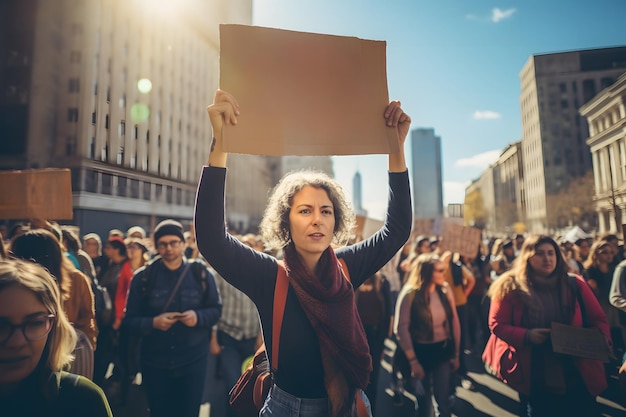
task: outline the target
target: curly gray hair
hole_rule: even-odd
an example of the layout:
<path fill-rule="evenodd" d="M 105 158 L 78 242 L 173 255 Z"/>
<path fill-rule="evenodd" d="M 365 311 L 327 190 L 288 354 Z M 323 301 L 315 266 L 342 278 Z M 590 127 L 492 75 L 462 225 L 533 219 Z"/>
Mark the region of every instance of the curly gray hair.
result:
<path fill-rule="evenodd" d="M 262 220 L 259 227 L 259 231 L 265 242 L 267 248 L 277 250 L 285 247 L 291 240 L 289 220 L 289 215 L 294 196 L 306 186 L 325 190 L 333 205 L 335 222 L 332 244 L 340 246 L 346 244 L 354 232 L 356 217 L 351 205 L 339 183 L 323 172 L 310 170 L 292 172 L 284 176 L 274 189 L 270 197 Z"/>

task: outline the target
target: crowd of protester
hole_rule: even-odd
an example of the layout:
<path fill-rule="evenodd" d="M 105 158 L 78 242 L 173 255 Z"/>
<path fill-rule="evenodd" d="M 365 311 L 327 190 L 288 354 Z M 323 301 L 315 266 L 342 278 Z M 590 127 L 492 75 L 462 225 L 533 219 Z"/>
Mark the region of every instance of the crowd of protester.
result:
<path fill-rule="evenodd" d="M 526 388 L 520 388 L 521 416 L 549 415 L 558 407 L 572 406 L 588 415 L 594 415 L 595 397 L 611 378 L 624 378 L 626 319 L 626 262 L 618 237 L 612 233 L 593 238 L 569 239 L 518 235 L 512 238 L 495 238 L 481 242 L 474 257 L 468 257 L 446 251 L 438 239 L 426 236 L 412 238 L 386 266 L 359 287 L 355 299 L 367 337 L 374 368 L 367 393 L 374 408 L 376 403 L 376 389 L 385 340 L 391 338 L 397 346 L 393 360 L 394 402 L 401 404 L 409 399 L 402 394 L 409 392 L 417 398 L 416 414 L 429 417 L 436 408 L 440 416 L 451 415 L 457 385 L 472 390 L 475 382 L 468 375 L 464 361 L 470 355 L 480 357 L 492 333 L 502 334 L 502 308 L 510 309 L 509 294 L 519 290 L 529 299 L 522 302 L 520 321 L 511 327 L 524 327 L 521 344 L 527 346 L 532 363 L 526 365 L 532 374 Z M 0 259 L 19 258 L 40 264 L 54 276 L 64 314 L 72 325 L 77 341 L 70 366 L 63 368 L 95 382 L 113 403 L 119 400 L 120 390 L 128 374 L 119 344 L 126 303 L 133 276 L 158 254 L 155 243 L 141 226 L 132 227 L 125 233 L 115 228 L 105 237 L 90 232 L 79 238 L 73 228 L 43 221 L 16 225 L 0 247 Z M 604 331 L 613 358 L 593 375 L 595 389 L 587 389 L 585 383 L 591 372 L 554 354 L 544 342 L 548 337 L 549 320 L 571 322 L 568 315 L 577 309 L 555 301 L 563 289 L 550 291 L 539 272 L 542 267 L 536 260 L 546 252 L 554 251 L 555 267 L 544 276 L 575 274 L 582 285 L 587 315 L 596 321 L 590 324 Z M 220 357 L 218 373 L 228 386 L 234 384 L 243 364 L 262 342 L 256 307 L 245 295 L 226 282 L 208 265 L 224 303 L 221 317 L 214 324 L 206 352 Z M 92 287 L 94 282 L 106 288 L 112 299 L 114 317 L 111 323 L 97 323 Z M 185 258 L 204 260 L 195 244 L 194 230 L 190 228 L 180 239 Z M 267 252 L 260 235 L 237 235 L 241 242 L 260 252 Z M 228 415 L 234 415 L 223 398 Z M 545 377 L 553 375 L 565 377 L 555 380 Z"/>

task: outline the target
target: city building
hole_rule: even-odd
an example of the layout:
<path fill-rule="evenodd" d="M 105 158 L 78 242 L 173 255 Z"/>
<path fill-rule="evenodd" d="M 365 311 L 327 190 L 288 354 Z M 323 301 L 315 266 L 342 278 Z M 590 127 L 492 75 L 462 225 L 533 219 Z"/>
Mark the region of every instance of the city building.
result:
<path fill-rule="evenodd" d="M 518 229 L 524 218 L 523 204 L 524 200 L 521 142 L 517 142 L 507 146 L 500 155 L 497 161 L 483 171 L 479 179 L 475 180 L 466 188 L 464 208 L 464 224 L 479 227 L 488 235 L 498 235 L 511 234 Z"/>
<path fill-rule="evenodd" d="M 480 177 L 472 182 L 466 189 L 465 194 L 464 210 L 463 212 L 465 225 L 475 227 L 484 230 L 484 235 L 490 235 L 491 232 L 497 231 L 496 224 L 496 204 L 495 200 L 494 175 L 495 177 L 493 166 L 491 166 L 482 172 Z"/>
<path fill-rule="evenodd" d="M 192 220 L 196 186 L 202 165 L 206 163 L 211 141 L 211 129 L 205 109 L 212 100 L 219 80 L 219 22 L 251 24 L 252 0 L 233 0 L 228 2 L 124 0 L 7 0 L 2 2 L 0 17 L 0 102 L 0 170 L 54 167 L 71 168 L 75 223 L 82 233 L 95 232 L 105 236 L 109 229 L 140 225 L 149 230 L 162 218 L 173 217 L 188 223 Z M 243 225 L 250 219 L 242 219 L 238 213 L 248 213 L 249 205 L 260 213 L 272 182 L 271 165 L 266 168 L 267 158 L 232 155 L 229 160 L 228 201 L 233 208 L 234 222 Z M 251 168 L 262 173 L 250 175 Z"/>
<path fill-rule="evenodd" d="M 434 129 L 430 128 L 418 128 L 411 131 L 411 155 L 412 161 L 411 178 L 413 197 L 413 202 L 414 218 L 435 218 L 443 216 L 443 191 L 441 145 L 441 138 L 435 135 Z"/>
<path fill-rule="evenodd" d="M 352 188 L 352 202 L 356 216 L 360 216 L 367 217 L 367 210 L 363 208 L 362 203 L 362 179 L 361 175 L 358 170 L 353 177 Z"/>
<path fill-rule="evenodd" d="M 595 188 L 594 200 L 598 217 L 599 232 L 623 232 L 623 226 L 626 222 L 626 71 L 615 83 L 601 91 L 591 100 L 581 107 L 580 114 L 586 118 L 589 129 L 589 136 L 587 143 L 591 149 Z"/>
<path fill-rule="evenodd" d="M 626 47 L 616 47 L 534 55 L 530 57 L 520 72 L 521 88 L 520 100 L 523 135 L 521 143 L 523 158 L 525 201 L 524 209 L 527 229 L 532 233 L 550 232 L 567 225 L 568 217 L 555 214 L 559 202 L 558 195 L 591 170 L 591 153 L 587 144 L 588 130 L 587 124 L 578 112 L 579 108 L 603 89 L 612 84 L 626 69 Z"/>
<path fill-rule="evenodd" d="M 524 200 L 523 177 L 523 162 L 521 148 L 521 142 L 517 142 L 507 146 L 498 159 L 492 166 L 493 172 L 494 205 L 495 232 L 502 232 L 513 233 L 515 223 L 524 223 Z"/>

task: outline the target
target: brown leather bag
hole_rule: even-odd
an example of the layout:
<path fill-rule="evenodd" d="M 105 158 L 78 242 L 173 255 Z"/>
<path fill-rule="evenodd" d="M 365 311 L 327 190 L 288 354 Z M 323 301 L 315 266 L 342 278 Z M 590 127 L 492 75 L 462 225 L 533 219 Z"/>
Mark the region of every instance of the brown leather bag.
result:
<path fill-rule="evenodd" d="M 262 344 L 255 354 L 253 359 L 238 380 L 229 393 L 229 404 L 243 416 L 252 415 L 257 416 L 264 403 L 273 382 L 270 366 L 267 355 L 265 344 Z M 272 362 L 274 369 L 278 369 L 278 349 L 288 287 L 288 282 L 283 264 L 279 262 L 278 267 L 277 279 L 274 294 L 273 316 L 272 355 Z"/>

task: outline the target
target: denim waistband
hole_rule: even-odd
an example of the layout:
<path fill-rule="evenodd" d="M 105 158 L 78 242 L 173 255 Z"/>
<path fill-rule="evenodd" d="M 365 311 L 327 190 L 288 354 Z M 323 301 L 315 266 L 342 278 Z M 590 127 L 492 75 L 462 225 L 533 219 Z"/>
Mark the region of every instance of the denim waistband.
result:
<path fill-rule="evenodd" d="M 284 407 L 294 412 L 297 416 L 308 417 L 325 416 L 329 415 L 329 403 L 328 398 L 315 398 L 311 399 L 307 398 L 300 398 L 292 395 L 280 389 L 277 385 L 274 384 L 270 392 L 270 401 L 281 404 Z"/>

